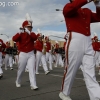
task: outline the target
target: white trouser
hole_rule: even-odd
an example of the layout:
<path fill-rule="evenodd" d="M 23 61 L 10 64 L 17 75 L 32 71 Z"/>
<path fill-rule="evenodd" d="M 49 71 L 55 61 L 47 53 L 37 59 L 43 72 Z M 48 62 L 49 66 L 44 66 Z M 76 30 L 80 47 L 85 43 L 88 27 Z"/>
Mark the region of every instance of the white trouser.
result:
<path fill-rule="evenodd" d="M 59 61 L 59 54 L 57 52 L 55 56 L 56 58 L 55 65 L 57 68 Z"/>
<path fill-rule="evenodd" d="M 5 67 L 6 69 L 8 65 L 11 67 L 13 67 L 13 59 L 12 55 L 6 54 L 5 57 Z"/>
<path fill-rule="evenodd" d="M 47 52 L 46 53 L 46 58 L 47 64 L 49 61 L 49 69 L 52 70 L 53 69 L 52 66 L 53 58 L 51 53 Z"/>
<path fill-rule="evenodd" d="M 42 62 L 40 60 L 39 66 L 42 66 Z"/>
<path fill-rule="evenodd" d="M 26 70 L 28 70 L 28 65 L 26 65 Z"/>
<path fill-rule="evenodd" d="M 18 64 L 19 56 L 20 55 L 15 55 L 15 63 Z"/>
<path fill-rule="evenodd" d="M 19 56 L 18 67 L 17 77 L 16 82 L 18 82 L 20 85 L 21 83 L 22 74 L 26 67 L 27 64 L 29 72 L 30 85 L 34 87 L 35 85 L 36 87 L 36 82 L 35 69 L 35 56 L 33 51 L 26 53 L 24 52 L 20 52 Z"/>
<path fill-rule="evenodd" d="M 98 65 L 99 63 L 98 67 L 100 67 L 100 52 L 98 52 L 99 57 L 98 58 Z"/>
<path fill-rule="evenodd" d="M 59 65 L 63 67 L 64 65 L 61 54 L 57 53 L 56 56 L 56 61 L 55 66 L 58 66 Z"/>
<path fill-rule="evenodd" d="M 38 73 L 39 66 L 40 62 L 42 63 L 44 71 L 48 71 L 47 65 L 46 62 L 46 58 L 44 54 L 42 52 L 38 51 L 36 53 L 36 73 Z"/>
<path fill-rule="evenodd" d="M 2 58 L 2 65 L 5 64 L 5 58 Z"/>
<path fill-rule="evenodd" d="M 100 66 L 99 65 L 99 52 L 97 51 L 95 51 L 95 55 L 94 58 L 95 56 L 96 67 Z"/>
<path fill-rule="evenodd" d="M 70 38 L 72 38 L 69 46 L 68 53 L 68 62 L 69 62 L 68 66 L 66 66 L 65 72 L 63 80 L 62 88 L 62 92 L 66 95 L 70 95 L 70 92 L 73 84 L 74 78 L 75 80 L 76 73 L 82 63 L 82 69 L 84 78 L 86 85 L 90 98 L 90 100 L 100 100 L 100 87 L 97 81 L 96 82 L 95 71 L 95 64 L 94 53 L 92 45 L 91 37 L 90 36 L 86 36 L 78 33 L 72 32 L 72 37 Z"/>
<path fill-rule="evenodd" d="M 59 63 L 58 64 L 63 67 L 64 65 L 62 58 L 62 56 L 63 55 L 59 54 Z"/>
<path fill-rule="evenodd" d="M 1 67 L 2 67 L 2 52 L 0 52 L 0 74 L 3 74 L 3 71 Z"/>
<path fill-rule="evenodd" d="M 53 59 L 54 62 L 56 59 L 55 55 L 52 55 Z"/>

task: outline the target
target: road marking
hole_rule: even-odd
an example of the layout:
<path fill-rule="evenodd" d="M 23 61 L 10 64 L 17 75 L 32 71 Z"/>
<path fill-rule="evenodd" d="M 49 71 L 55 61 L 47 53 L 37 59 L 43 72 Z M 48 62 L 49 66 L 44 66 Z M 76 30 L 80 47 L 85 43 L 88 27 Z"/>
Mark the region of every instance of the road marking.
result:
<path fill-rule="evenodd" d="M 50 74 L 49 75 L 57 77 L 61 77 L 62 78 L 64 76 L 60 75 Z M 83 80 L 84 82 L 84 78 L 74 78 L 78 80 Z M 45 73 L 41 73 L 39 74 L 43 74 Z M 100 84 L 100 81 L 96 81 L 99 82 Z M 13 69 L 16 70 L 18 69 Z M 96 69 L 96 71 L 97 71 L 97 70 Z"/>
<path fill-rule="evenodd" d="M 64 76 L 59 75 L 51 74 L 48 75 L 55 76 L 62 77 Z"/>
<path fill-rule="evenodd" d="M 61 75 L 50 74 L 49 75 L 57 77 L 64 77 Z M 78 80 L 83 80 L 84 82 L 84 78 L 76 78 L 78 77 L 74 78 Z M 41 73 L 39 74 L 43 74 L 45 73 Z M 100 81 L 96 81 L 99 82 L 100 82 Z"/>

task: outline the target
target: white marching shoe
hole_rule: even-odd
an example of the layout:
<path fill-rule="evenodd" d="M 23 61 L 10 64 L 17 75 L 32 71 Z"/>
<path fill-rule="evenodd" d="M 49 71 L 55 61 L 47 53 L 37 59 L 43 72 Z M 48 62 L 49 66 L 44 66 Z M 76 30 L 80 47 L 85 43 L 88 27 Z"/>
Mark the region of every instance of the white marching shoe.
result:
<path fill-rule="evenodd" d="M 45 71 L 45 73 L 46 75 L 50 73 L 50 71 Z"/>
<path fill-rule="evenodd" d="M 16 83 L 16 87 L 21 87 L 21 83 L 20 85 L 17 81 Z"/>
<path fill-rule="evenodd" d="M 29 71 L 26 67 L 25 72 L 29 72 Z"/>
<path fill-rule="evenodd" d="M 37 75 L 39 75 L 39 72 L 36 72 Z"/>
<path fill-rule="evenodd" d="M 7 70 L 7 68 L 4 69 Z"/>
<path fill-rule="evenodd" d="M 39 88 L 36 86 L 31 86 L 31 90 L 37 90 Z"/>
<path fill-rule="evenodd" d="M 56 65 L 53 67 L 58 67 Z"/>
<path fill-rule="evenodd" d="M 65 95 L 61 92 L 59 94 L 60 99 L 65 100 L 72 100 L 70 97 Z"/>
<path fill-rule="evenodd" d="M 100 72 L 97 74 L 100 75 Z"/>

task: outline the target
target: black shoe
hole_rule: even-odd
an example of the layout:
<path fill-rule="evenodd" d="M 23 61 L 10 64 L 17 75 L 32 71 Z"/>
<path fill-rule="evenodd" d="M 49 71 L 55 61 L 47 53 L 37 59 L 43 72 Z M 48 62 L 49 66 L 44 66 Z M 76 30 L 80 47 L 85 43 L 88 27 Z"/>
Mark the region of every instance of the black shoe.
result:
<path fill-rule="evenodd" d="M 0 75 L 0 79 L 3 78 L 3 75 Z"/>
<path fill-rule="evenodd" d="M 10 69 L 11 70 L 13 70 L 12 66 Z"/>

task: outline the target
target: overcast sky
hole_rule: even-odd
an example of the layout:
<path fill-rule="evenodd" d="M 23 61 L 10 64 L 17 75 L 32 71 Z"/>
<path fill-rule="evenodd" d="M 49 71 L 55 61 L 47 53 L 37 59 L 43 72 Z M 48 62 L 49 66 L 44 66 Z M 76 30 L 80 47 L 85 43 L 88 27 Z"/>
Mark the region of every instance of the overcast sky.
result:
<path fill-rule="evenodd" d="M 61 11 L 58 12 L 54 10 L 58 8 L 61 9 L 63 9 L 64 5 L 70 1 L 68 0 L 11 0 L 13 1 L 5 0 L 0 0 L 0 34 L 6 34 L 10 37 L 11 37 L 17 33 L 15 32 L 19 32 L 19 28 L 22 24 L 22 23 L 25 19 L 26 12 L 30 14 L 33 21 L 33 30 L 37 35 L 37 28 L 41 28 L 40 29 L 42 33 L 43 34 L 49 36 L 49 35 L 53 35 L 61 37 L 65 37 L 63 36 L 67 33 L 66 32 L 65 22 L 61 22 L 61 20 L 64 20 L 64 18 Z M 95 32 L 99 35 L 100 29 L 100 23 L 96 23 L 91 25 L 91 29 L 92 35 L 94 31 Z M 87 5 L 84 6 L 87 7 L 91 9 L 93 11 L 95 11 L 95 7 L 93 3 L 90 3 Z M 18 4 L 14 6 L 8 6 L 8 2 L 14 2 L 12 3 L 18 2 Z M 4 39 L 5 42 L 7 39 L 7 37 L 2 35 L 0 35 L 0 38 Z M 57 40 L 61 38 L 56 38 Z M 6 5 L 3 4 L 5 3 Z M 51 36 L 50 38 L 52 38 Z"/>

